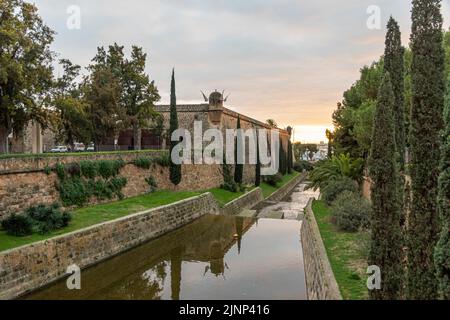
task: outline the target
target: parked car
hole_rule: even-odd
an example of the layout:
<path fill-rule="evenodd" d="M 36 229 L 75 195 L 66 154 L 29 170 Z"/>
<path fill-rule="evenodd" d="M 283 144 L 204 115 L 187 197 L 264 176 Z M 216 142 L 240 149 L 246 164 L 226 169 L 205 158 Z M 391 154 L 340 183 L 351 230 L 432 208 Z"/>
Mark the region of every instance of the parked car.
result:
<path fill-rule="evenodd" d="M 93 144 L 89 145 L 86 149 L 87 152 L 94 152 L 95 150 L 95 148 Z"/>
<path fill-rule="evenodd" d="M 54 153 L 63 153 L 68 152 L 68 148 L 65 146 L 58 146 L 53 148 L 49 151 L 51 152 Z"/>
<path fill-rule="evenodd" d="M 72 151 L 77 152 L 84 152 L 86 148 L 84 144 L 82 143 L 75 143 L 74 146 L 74 150 Z"/>

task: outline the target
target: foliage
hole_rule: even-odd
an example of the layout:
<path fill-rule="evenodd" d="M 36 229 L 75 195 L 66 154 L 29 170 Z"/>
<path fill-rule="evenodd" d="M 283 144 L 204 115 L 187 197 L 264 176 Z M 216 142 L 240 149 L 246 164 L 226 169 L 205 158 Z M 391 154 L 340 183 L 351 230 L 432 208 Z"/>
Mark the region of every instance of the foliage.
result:
<path fill-rule="evenodd" d="M 286 175 L 288 172 L 287 161 L 287 157 L 285 149 L 282 142 L 282 140 L 280 137 L 279 148 L 279 173 L 282 175 Z"/>
<path fill-rule="evenodd" d="M 350 191 L 343 191 L 331 205 L 332 220 L 340 230 L 350 232 L 356 232 L 362 228 L 368 227 L 371 210 L 370 203 L 359 195 Z"/>
<path fill-rule="evenodd" d="M 151 167 L 152 163 L 152 159 L 148 158 L 140 157 L 134 160 L 134 165 L 140 168 L 147 169 L 149 169 Z"/>
<path fill-rule="evenodd" d="M 307 154 L 309 159 L 312 159 L 313 155 L 318 151 L 318 147 L 317 144 L 303 144 L 300 142 L 295 142 L 292 147 L 294 156 L 297 161 L 302 161 L 304 156 L 306 152 Z"/>
<path fill-rule="evenodd" d="M 48 93 L 51 86 L 53 54 L 49 48 L 53 40 L 54 32 L 44 24 L 35 5 L 21 0 L 0 1 L 1 22 L 0 27 L 0 48 L 0 153 L 8 152 L 7 139 L 8 135 L 14 130 L 15 133 L 22 132 L 24 126 L 31 118 L 46 128 L 49 122 L 48 101 Z"/>
<path fill-rule="evenodd" d="M 28 216 L 32 221 L 34 226 L 33 228 L 37 233 L 42 234 L 46 234 L 52 231 L 60 229 L 68 225 L 72 218 L 71 214 L 68 212 L 61 212 L 61 208 L 59 204 L 55 204 L 48 206 L 42 204 L 34 207 L 31 207 L 25 211 L 26 216 Z"/>
<path fill-rule="evenodd" d="M 287 173 L 290 174 L 292 173 L 293 167 L 293 149 L 292 144 L 289 138 L 288 143 L 287 161 Z"/>
<path fill-rule="evenodd" d="M 450 75 L 447 82 L 447 92 L 445 100 L 444 118 L 445 122 L 445 128 L 443 132 L 441 153 L 440 174 L 438 182 L 439 193 L 438 194 L 438 201 L 441 224 L 441 231 L 440 238 L 435 249 L 434 257 L 435 265 L 439 282 L 439 287 L 444 299 L 450 299 Z"/>
<path fill-rule="evenodd" d="M 87 146 L 91 141 L 91 137 L 92 129 L 89 122 L 87 111 L 88 106 L 82 94 L 82 86 L 76 82 L 80 74 L 81 67 L 77 65 L 72 64 L 72 62 L 66 59 L 61 59 L 60 62 L 64 71 L 63 75 L 55 81 L 52 92 L 52 104 L 58 115 L 53 122 L 53 128 L 56 132 L 56 140 L 61 141 L 73 147 L 76 141 L 82 142 Z"/>
<path fill-rule="evenodd" d="M 239 138 L 240 137 L 236 137 L 235 150 L 235 159 L 236 163 L 234 169 L 234 179 L 235 183 L 239 185 L 242 184 L 243 178 L 243 171 L 244 167 L 242 161 L 244 159 L 238 159 L 238 151 L 240 147 L 242 151 L 243 150 L 244 150 L 243 146 L 244 142 L 244 140 Z M 236 129 L 239 131 L 241 128 L 241 124 L 240 117 L 238 116 Z"/>
<path fill-rule="evenodd" d="M 16 236 L 25 236 L 30 235 L 34 232 L 41 234 L 46 234 L 52 231 L 60 229 L 68 225 L 72 218 L 71 214 L 68 212 L 62 212 L 59 204 L 55 204 L 48 206 L 41 204 L 37 206 L 28 208 L 22 215 L 12 215 L 2 221 L 2 227 L 9 235 Z"/>
<path fill-rule="evenodd" d="M 122 199 L 123 195 L 121 191 L 127 182 L 126 178 L 118 176 L 120 170 L 125 164 L 121 158 L 114 160 L 82 161 L 79 163 L 72 163 L 64 165 L 60 163 L 56 164 L 55 170 L 57 173 L 59 180 L 57 187 L 62 203 L 66 206 L 83 206 L 94 196 L 99 199 L 111 199 L 115 196 Z"/>
<path fill-rule="evenodd" d="M 264 178 L 264 182 L 270 185 L 270 186 L 277 187 L 280 182 L 282 181 L 283 176 L 279 173 L 277 173 L 277 174 L 269 176 L 265 176 Z"/>
<path fill-rule="evenodd" d="M 149 177 L 145 179 L 150 188 L 149 192 L 152 193 L 156 192 L 158 187 L 156 179 L 152 176 Z"/>
<path fill-rule="evenodd" d="M 232 167 L 231 165 L 226 163 L 225 155 L 224 153 L 223 160 L 222 168 L 223 184 L 221 185 L 221 189 L 232 192 L 234 193 L 239 192 L 240 188 L 239 184 L 236 183 L 232 174 Z"/>
<path fill-rule="evenodd" d="M 398 188 L 399 176 L 396 153 L 395 128 L 395 99 L 390 74 L 387 72 L 380 87 L 375 115 L 372 142 L 372 147 L 369 160 L 369 173 L 372 181 L 371 196 L 373 213 L 371 219 L 371 246 L 369 258 L 369 265 L 377 265 L 383 270 L 382 277 L 383 287 L 379 290 L 372 290 L 369 294 L 372 299 L 394 300 L 402 298 L 403 248 L 400 220 L 400 205 Z"/>
<path fill-rule="evenodd" d="M 331 205 L 332 203 L 342 192 L 347 191 L 357 193 L 359 192 L 357 184 L 355 181 L 347 177 L 343 177 L 343 178 L 336 180 L 331 181 L 325 188 L 321 190 L 321 198 L 327 205 Z"/>
<path fill-rule="evenodd" d="M 310 184 L 307 186 L 315 190 L 319 189 L 324 189 L 331 181 L 340 179 L 344 177 L 347 177 L 359 182 L 362 178 L 363 160 L 359 158 L 360 159 L 352 159 L 349 154 L 341 154 L 338 156 L 332 156 L 331 159 L 322 161 L 318 163 L 310 174 Z"/>
<path fill-rule="evenodd" d="M 313 163 L 312 165 L 309 161 L 303 160 L 301 160 L 294 163 L 293 168 L 294 170 L 301 173 L 301 172 L 305 171 L 309 172 L 313 170 L 314 168 Z"/>
<path fill-rule="evenodd" d="M 174 69 L 172 73 L 171 84 L 170 109 L 170 125 L 169 136 L 171 137 L 174 131 L 178 129 L 177 102 L 176 101 L 175 76 Z M 173 163 L 171 158 L 170 167 L 170 179 L 173 184 L 177 185 L 181 182 L 182 176 L 181 165 Z M 170 149 L 169 154 L 171 155 L 174 148 L 180 141 L 172 141 L 171 139 L 170 145 Z"/>
<path fill-rule="evenodd" d="M 259 151 L 260 153 L 259 144 L 259 135 L 257 135 L 257 139 L 256 144 L 257 144 L 257 148 L 256 153 L 257 151 L 256 157 L 257 157 L 256 161 L 255 172 L 255 186 L 258 187 L 260 186 L 261 182 L 261 165 Z"/>
<path fill-rule="evenodd" d="M 6 234 L 19 237 L 26 236 L 32 234 L 33 230 L 33 222 L 28 216 L 24 215 L 17 215 L 13 214 L 7 218 L 2 220 L 1 223 L 2 228 L 8 233 Z"/>
<path fill-rule="evenodd" d="M 270 127 L 274 128 L 278 128 L 278 126 L 277 122 L 273 119 L 268 119 L 267 121 L 266 119 L 266 122 Z"/>
<path fill-rule="evenodd" d="M 163 153 L 162 155 L 154 159 L 154 162 L 159 165 L 163 167 L 170 167 L 171 165 L 171 161 L 170 154 L 166 153 Z"/>
<path fill-rule="evenodd" d="M 440 133 L 443 128 L 444 82 L 444 55 L 442 26 L 443 20 L 441 13 L 441 1 L 435 0 L 413 0 L 411 45 L 412 53 L 412 97 L 410 138 L 412 202 L 412 206 L 409 218 L 408 241 L 408 299 L 436 299 L 438 295 L 438 283 L 433 261 L 433 252 L 439 236 L 439 222 L 437 201 L 438 191 L 438 182 L 441 138 Z"/>

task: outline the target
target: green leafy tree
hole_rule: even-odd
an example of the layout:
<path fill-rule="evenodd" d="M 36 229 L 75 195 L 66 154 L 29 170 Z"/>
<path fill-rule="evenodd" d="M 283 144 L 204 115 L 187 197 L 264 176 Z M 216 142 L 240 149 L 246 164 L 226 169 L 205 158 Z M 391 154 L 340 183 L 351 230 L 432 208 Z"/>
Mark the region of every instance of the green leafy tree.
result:
<path fill-rule="evenodd" d="M 21 132 L 29 120 L 35 120 L 45 128 L 48 123 L 48 113 L 45 107 L 48 103 L 48 93 L 52 83 L 52 53 L 49 46 L 53 41 L 54 32 L 44 24 L 34 5 L 21 0 L 9 0 L 0 2 L 0 108 L 0 153 L 8 153 L 8 136 L 12 131 Z"/>
<path fill-rule="evenodd" d="M 243 170 L 244 168 L 242 162 L 240 165 L 238 162 L 238 144 L 242 144 L 244 142 L 239 139 L 236 138 L 235 149 L 235 162 L 236 160 L 234 175 L 234 181 L 238 184 L 242 184 L 243 180 Z M 240 130 L 241 128 L 241 123 L 240 118 L 238 115 L 237 124 L 237 130 Z"/>
<path fill-rule="evenodd" d="M 119 83 L 108 67 L 104 68 L 96 67 L 87 80 L 84 86 L 87 108 L 87 116 L 89 120 L 92 138 L 93 139 L 96 151 L 99 151 L 101 145 L 105 143 L 108 138 L 116 136 L 120 128 L 120 122 L 123 116 L 121 113 L 123 111 L 120 107 L 118 94 L 119 90 Z"/>
<path fill-rule="evenodd" d="M 175 77 L 174 70 L 172 71 L 171 86 L 170 109 L 170 136 L 172 136 L 173 132 L 178 129 L 178 125 L 177 106 L 176 98 Z M 171 159 L 170 170 L 170 180 L 174 185 L 178 185 L 181 181 L 182 176 L 181 165 L 173 163 Z M 173 149 L 180 141 L 170 141 L 170 156 Z"/>
<path fill-rule="evenodd" d="M 369 160 L 369 172 L 372 180 L 371 195 L 373 213 L 371 219 L 371 246 L 369 256 L 369 265 L 378 265 L 382 271 L 382 285 L 380 290 L 372 290 L 368 293 L 372 299 L 392 300 L 401 298 L 403 269 L 402 264 L 402 239 L 400 223 L 400 205 L 397 192 L 399 177 L 396 155 L 395 128 L 395 98 L 389 72 L 387 72 L 380 88 L 374 119 L 372 145 Z"/>
<path fill-rule="evenodd" d="M 441 154 L 440 174 L 438 182 L 439 192 L 438 197 L 438 201 L 441 223 L 441 231 L 440 238 L 436 247 L 434 255 L 435 265 L 439 282 L 439 287 L 444 299 L 449 300 L 450 298 L 450 75 L 447 82 L 447 93 L 445 101 L 444 117 L 445 123 L 445 128 L 443 132 Z"/>
<path fill-rule="evenodd" d="M 408 239 L 408 299 L 435 299 L 437 295 L 437 282 L 433 259 L 433 254 L 439 233 L 439 224 L 437 202 L 437 189 L 439 172 L 440 150 L 440 133 L 443 127 L 442 119 L 444 99 L 444 56 L 441 7 L 441 0 L 413 0 L 411 45 L 412 53 L 412 101 L 410 138 L 412 195 L 412 206 L 409 218 Z"/>
<path fill-rule="evenodd" d="M 87 104 L 82 95 L 82 91 L 80 85 L 75 81 L 80 75 L 81 66 L 72 64 L 68 59 L 63 59 L 59 61 L 64 71 L 63 75 L 55 81 L 52 100 L 52 104 L 58 112 L 58 115 L 55 127 L 57 135 L 57 141 L 63 141 L 73 148 L 75 142 L 82 142 L 87 145 L 91 142 L 91 131 L 88 116 Z"/>

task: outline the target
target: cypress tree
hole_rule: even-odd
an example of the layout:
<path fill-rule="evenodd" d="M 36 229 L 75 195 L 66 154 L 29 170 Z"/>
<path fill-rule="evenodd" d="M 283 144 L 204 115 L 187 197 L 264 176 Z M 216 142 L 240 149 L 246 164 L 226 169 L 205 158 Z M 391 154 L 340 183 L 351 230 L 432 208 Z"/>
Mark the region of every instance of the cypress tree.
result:
<path fill-rule="evenodd" d="M 439 172 L 440 152 L 440 132 L 443 127 L 442 119 L 444 96 L 444 56 L 442 27 L 443 19 L 440 11 L 441 7 L 441 0 L 413 0 L 411 45 L 412 53 L 412 98 L 410 140 L 411 168 L 411 179 L 412 199 L 410 216 L 408 218 L 408 299 L 437 299 L 437 280 L 433 260 L 433 254 L 439 233 L 439 227 L 437 201 L 437 189 Z"/>
<path fill-rule="evenodd" d="M 445 124 L 445 128 L 443 132 L 443 142 L 441 150 L 441 155 L 440 174 L 438 184 L 439 192 L 438 199 L 438 203 L 442 227 L 440 239 L 436 247 L 434 256 L 438 279 L 439 283 L 439 287 L 444 299 L 450 300 L 450 77 L 448 77 L 447 92 L 445 103 L 444 116 Z"/>
<path fill-rule="evenodd" d="M 391 17 L 390 18 L 387 25 L 387 31 L 385 43 L 384 64 L 384 73 L 389 72 L 391 77 L 392 87 L 394 94 L 394 105 L 393 112 L 395 127 L 395 138 L 399 169 L 400 172 L 398 186 L 398 199 L 401 211 L 401 225 L 403 226 L 405 221 L 404 206 L 404 183 L 405 185 L 403 174 L 405 166 L 405 152 L 406 148 L 405 125 L 405 99 L 404 94 L 405 90 L 404 77 L 404 56 L 405 50 L 401 43 L 401 35 L 400 28 L 396 20 Z"/>
<path fill-rule="evenodd" d="M 397 152 L 398 154 L 399 170 L 403 171 L 405 163 L 405 147 L 406 143 L 405 132 L 405 102 L 404 93 L 405 89 L 404 80 L 404 53 L 405 51 L 401 44 L 401 34 L 399 26 L 396 20 L 391 17 L 389 20 L 387 27 L 388 30 L 386 35 L 384 61 L 384 72 L 389 72 L 391 79 L 392 87 L 394 94 L 394 107 L 393 112 L 395 127 L 395 139 Z"/>
<path fill-rule="evenodd" d="M 402 249 L 400 219 L 400 211 L 397 188 L 398 180 L 398 172 L 396 160 L 395 126 L 394 105 L 396 101 L 388 71 L 384 77 L 379 90 L 377 104 L 375 112 L 371 150 L 369 161 L 369 173 L 373 182 L 371 190 L 371 195 L 373 211 L 371 218 L 371 246 L 369 256 L 369 265 L 377 265 L 381 270 L 382 282 L 381 290 L 370 290 L 371 299 L 400 299 L 402 284 Z"/>
<path fill-rule="evenodd" d="M 288 142 L 288 156 L 287 162 L 288 166 L 287 170 L 288 174 L 290 174 L 292 173 L 293 165 L 293 157 L 292 144 L 290 140 Z"/>
<path fill-rule="evenodd" d="M 234 176 L 234 181 L 238 184 L 242 184 L 243 180 L 243 164 L 238 164 L 237 147 L 237 145 L 242 143 L 242 141 L 238 139 L 236 139 L 235 150 L 235 160 L 236 162 Z M 239 130 L 241 129 L 241 125 L 240 118 L 238 115 L 237 124 L 237 130 Z"/>
<path fill-rule="evenodd" d="M 177 104 L 176 99 L 175 80 L 174 69 L 172 73 L 171 84 L 170 110 L 170 136 L 176 130 L 178 129 Z M 181 169 L 181 165 L 175 164 L 171 159 L 170 170 L 170 180 L 174 185 L 178 185 L 181 181 L 182 175 Z M 173 149 L 180 141 L 170 141 L 170 155 Z"/>
<path fill-rule="evenodd" d="M 255 173 L 255 185 L 256 187 L 260 186 L 261 182 L 261 166 L 259 152 L 259 140 L 258 131 L 257 134 L 256 140 L 257 148 L 256 160 Z"/>

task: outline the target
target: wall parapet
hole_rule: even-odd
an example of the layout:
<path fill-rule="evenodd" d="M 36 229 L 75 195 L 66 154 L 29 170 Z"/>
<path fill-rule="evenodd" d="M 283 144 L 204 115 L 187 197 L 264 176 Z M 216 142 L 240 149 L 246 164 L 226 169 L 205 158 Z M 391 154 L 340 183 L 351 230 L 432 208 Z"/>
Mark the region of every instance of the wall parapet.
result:
<path fill-rule="evenodd" d="M 268 201 L 280 201 L 288 195 L 300 182 L 304 181 L 307 175 L 307 173 L 302 173 L 298 175 L 298 176 L 291 180 L 283 186 L 270 195 L 267 199 L 264 200 Z"/>
<path fill-rule="evenodd" d="M 88 267 L 153 239 L 166 233 L 181 227 L 207 214 L 216 213 L 219 209 L 216 201 L 211 193 L 206 193 L 201 195 L 171 204 L 148 210 L 111 221 L 106 222 L 67 234 L 10 250 L 0 253 L 0 299 L 13 299 L 64 277 L 68 266 L 75 264 L 81 268 Z"/>
<path fill-rule="evenodd" d="M 232 201 L 228 203 L 222 208 L 221 207 L 220 213 L 226 215 L 234 215 L 238 214 L 243 210 L 252 208 L 260 202 L 264 200 L 263 194 L 261 189 L 258 187 L 251 191 Z"/>
<path fill-rule="evenodd" d="M 342 300 L 341 294 L 330 264 L 317 222 L 312 209 L 313 197 L 309 201 L 305 211 L 304 219 L 302 223 L 301 237 L 302 241 L 304 261 L 304 267 L 306 279 L 306 285 L 309 300 Z"/>

